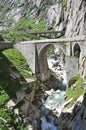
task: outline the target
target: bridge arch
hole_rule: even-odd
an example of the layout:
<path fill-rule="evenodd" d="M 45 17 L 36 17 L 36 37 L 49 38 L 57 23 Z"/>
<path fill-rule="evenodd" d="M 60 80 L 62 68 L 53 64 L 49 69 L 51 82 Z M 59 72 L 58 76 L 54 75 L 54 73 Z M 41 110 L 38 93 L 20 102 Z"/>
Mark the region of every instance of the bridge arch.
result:
<path fill-rule="evenodd" d="M 54 46 L 54 44 L 51 44 L 49 43 L 41 47 L 41 49 L 39 51 L 39 56 L 46 55 L 46 53 L 51 46 L 55 47 Z"/>
<path fill-rule="evenodd" d="M 57 45 L 52 43 L 48 43 L 48 44 L 41 46 L 39 50 L 38 51 L 38 57 L 39 65 L 38 63 L 39 67 L 40 79 L 44 81 L 45 81 L 50 78 L 50 71 L 47 59 L 46 53 L 51 46 L 54 47 L 54 50 L 57 46 Z M 65 58 L 65 54 L 63 50 L 64 49 L 60 47 L 62 46 L 59 46 L 57 47 L 61 50 L 57 50 L 61 52 L 63 59 L 64 57 Z M 64 63 L 65 61 L 65 59 L 64 59 Z M 36 59 L 36 61 L 37 61 L 37 60 Z"/>
<path fill-rule="evenodd" d="M 79 58 L 80 57 L 81 49 L 79 44 L 77 43 L 76 42 L 73 48 L 74 57 Z"/>
<path fill-rule="evenodd" d="M 45 81 L 50 78 L 50 69 L 49 69 L 47 60 L 46 53 L 51 46 L 55 46 L 52 44 L 46 44 L 48 45 L 44 45 L 44 46 L 40 48 L 38 55 L 39 62 L 40 76 L 40 80 L 41 78 L 44 82 Z"/>

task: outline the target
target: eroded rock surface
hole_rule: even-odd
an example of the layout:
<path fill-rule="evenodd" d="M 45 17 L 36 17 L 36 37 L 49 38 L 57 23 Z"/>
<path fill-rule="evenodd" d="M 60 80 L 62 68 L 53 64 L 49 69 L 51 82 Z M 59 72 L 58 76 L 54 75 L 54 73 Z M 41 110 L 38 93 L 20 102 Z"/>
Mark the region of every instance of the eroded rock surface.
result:
<path fill-rule="evenodd" d="M 85 130 L 86 128 L 86 117 L 85 119 L 86 115 L 86 93 L 84 96 L 80 96 L 73 107 L 69 109 L 65 110 L 67 111 L 64 110 L 61 114 L 59 120 L 59 130 Z"/>

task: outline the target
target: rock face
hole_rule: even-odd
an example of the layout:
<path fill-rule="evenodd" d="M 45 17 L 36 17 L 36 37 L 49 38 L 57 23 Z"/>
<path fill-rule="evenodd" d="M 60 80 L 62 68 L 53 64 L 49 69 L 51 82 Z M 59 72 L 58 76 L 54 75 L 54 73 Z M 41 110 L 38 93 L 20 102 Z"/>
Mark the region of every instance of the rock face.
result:
<path fill-rule="evenodd" d="M 38 0 L 0 0 L 1 5 L 0 6 L 1 11 L 0 12 L 1 19 L 0 20 L 0 30 L 5 30 L 15 26 L 15 22 L 16 23 L 23 17 L 30 18 L 40 16 L 38 17 L 42 18 L 46 20 L 46 25 L 48 29 L 52 29 L 52 28 L 58 31 L 59 31 L 65 30 L 64 36 L 69 37 L 86 34 L 86 1 L 84 0 Z M 26 121 L 31 122 L 31 126 L 32 125 L 34 130 L 38 129 L 37 119 L 38 121 L 40 117 L 40 110 L 35 107 L 32 102 L 35 96 L 36 86 L 35 82 L 33 85 L 29 84 L 25 85 L 26 86 L 16 93 L 17 100 L 16 101 L 11 107 L 18 107 L 19 105 L 19 109 L 22 115 L 24 115 Z M 59 130 L 85 130 L 86 128 L 86 96 L 85 94 L 83 101 L 82 103 L 82 100 L 79 100 L 78 102 L 72 110 L 72 111 L 67 112 L 63 112 L 60 117 L 59 122 L 60 127 Z M 84 44 L 80 45 L 79 44 L 81 51 L 79 59 L 79 70 L 84 79 L 86 80 L 86 52 L 84 48 L 86 48 L 85 42 Z M 70 68 L 72 68 L 71 66 L 70 64 Z"/>
<path fill-rule="evenodd" d="M 28 127 L 29 130 L 30 125 L 29 127 L 29 123 L 32 127 L 32 129 L 30 130 L 37 130 L 39 129 L 39 125 L 40 111 L 38 107 L 40 106 L 34 105 L 33 101 L 34 101 L 36 95 L 37 85 L 35 80 L 27 80 L 27 84 L 25 81 L 25 85 L 23 82 L 24 87 L 23 85 L 22 89 L 16 92 L 16 99 L 12 99 L 9 101 L 8 102 L 6 105 L 7 108 L 11 109 L 14 113 L 18 115 L 18 118 L 22 120 L 24 124 L 25 123 L 26 123 Z"/>
<path fill-rule="evenodd" d="M 75 0 L 77 1 L 71 0 L 62 0 L 64 1 L 56 0 L 45 0 L 47 1 L 41 0 L 1 0 L 2 5 L 1 7 L 1 11 L 0 13 L 1 17 L 4 16 L 1 20 L 0 23 L 5 22 L 4 24 L 6 25 L 8 20 L 12 23 L 14 21 L 15 22 L 17 22 L 20 18 L 24 17 L 28 17 L 41 16 L 39 17 L 45 16 L 42 18 L 47 18 L 47 24 L 56 30 L 62 30 L 62 28 L 66 27 L 66 34 L 65 34 L 67 37 L 70 36 L 82 34 L 85 31 L 83 30 L 85 19 L 85 1 L 83 0 Z M 4 10 L 5 8 L 5 12 Z M 11 21 L 12 19 L 13 21 Z"/>
<path fill-rule="evenodd" d="M 0 6 L 1 9 L 0 14 L 1 17 L 0 22 L 0 30 L 4 30 L 14 27 L 15 25 L 19 20 L 20 19 L 24 17 L 29 18 L 33 17 L 37 17 L 38 16 L 42 18 L 43 17 L 44 19 L 47 13 L 48 8 L 52 5 L 56 3 L 56 0 L 45 0 L 47 1 L 41 0 L 0 0 L 1 5 Z"/>
<path fill-rule="evenodd" d="M 62 31 L 64 28 L 63 14 L 63 12 L 62 3 L 57 3 L 56 5 L 52 5 L 48 10 L 47 16 L 48 18 L 48 25 L 50 25 L 50 27 L 51 27 L 58 31 Z"/>
<path fill-rule="evenodd" d="M 0 30 L 6 29 L 6 27 L 9 28 L 15 25 L 16 22 L 23 17 L 31 18 L 32 17 L 38 17 L 46 20 L 46 25 L 48 29 L 50 29 L 52 28 L 58 31 L 63 31 L 61 30 L 65 29 L 65 36 L 68 37 L 79 35 L 81 35 L 85 32 L 84 31 L 86 12 L 85 6 L 86 2 L 83 0 L 49 0 L 43 1 L 45 0 L 1 0 L 1 4 L 2 3 L 0 15 L 1 15 L 0 26 Z M 4 21 L 4 25 L 3 23 Z"/>
<path fill-rule="evenodd" d="M 74 106 L 69 110 L 63 111 L 61 115 L 60 114 L 59 123 L 59 130 L 85 130 L 86 128 L 86 94 L 85 94 L 83 99 L 83 96 L 79 97 L 79 98 Z"/>
<path fill-rule="evenodd" d="M 84 24 L 85 18 L 85 12 L 86 14 L 85 9 L 84 5 L 85 6 L 84 0 L 75 0 L 77 1 L 73 0 L 69 0 L 68 2 L 67 0 L 67 4 L 66 17 L 67 15 L 66 20 L 67 24 L 66 29 L 66 35 L 65 33 L 66 37 L 68 37 L 80 35 L 82 35 L 84 32 L 84 26 L 85 22 Z"/>
<path fill-rule="evenodd" d="M 66 29 L 65 36 L 68 37 L 70 37 L 84 34 L 85 19 L 86 15 L 85 17 L 86 14 L 85 5 L 86 2 L 83 0 L 66 0 L 68 1 L 63 0 L 63 2 L 58 0 L 55 4 L 56 5 L 52 5 L 48 10 L 48 18 L 50 25 L 52 25 L 55 29 L 59 31 L 59 29 L 60 27 L 60 31 L 64 26 Z M 64 5 L 65 3 L 65 7 Z"/>

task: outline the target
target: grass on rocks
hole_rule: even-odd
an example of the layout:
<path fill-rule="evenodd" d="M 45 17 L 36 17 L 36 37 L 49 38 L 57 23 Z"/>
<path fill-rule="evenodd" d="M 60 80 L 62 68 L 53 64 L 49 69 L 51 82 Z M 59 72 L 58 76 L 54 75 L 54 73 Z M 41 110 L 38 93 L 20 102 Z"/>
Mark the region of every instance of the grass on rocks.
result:
<path fill-rule="evenodd" d="M 10 113 L 12 112 L 6 107 L 7 102 L 12 98 L 15 98 L 16 96 L 16 92 L 20 89 L 21 89 L 22 86 L 21 81 L 27 82 L 25 80 L 25 78 L 32 78 L 32 75 L 29 73 L 31 73 L 31 69 L 30 69 L 28 64 L 27 64 L 25 59 L 24 58 L 21 54 L 21 53 L 14 49 L 10 49 L 0 52 L 0 130 L 8 130 L 8 126 L 7 128 L 6 122 L 9 122 L 13 123 L 14 127 L 18 130 L 27 130 L 25 129 L 24 129 L 22 125 L 24 124 L 19 124 L 16 120 L 17 117 L 14 117 L 14 113 Z M 13 122 L 11 118 L 12 117 L 14 118 Z M 3 121 L 4 120 L 6 121 Z"/>
<path fill-rule="evenodd" d="M 28 33 L 32 32 L 41 31 L 45 31 L 46 29 L 45 25 L 45 21 L 44 20 L 40 20 L 36 18 L 29 18 L 31 19 L 25 18 L 21 18 L 18 22 L 15 27 L 5 31 L 0 32 L 1 34 L 6 40 L 15 42 L 22 41 L 31 40 L 36 39 L 40 39 L 40 37 L 38 36 L 36 36 Z"/>
<path fill-rule="evenodd" d="M 65 107 L 69 108 L 72 107 L 72 106 L 76 101 L 79 97 L 79 96 L 83 95 L 86 91 L 86 88 L 83 80 L 80 76 L 79 74 L 76 75 L 70 79 L 71 84 L 70 82 L 66 92 L 66 101 L 67 101 L 72 98 L 73 98 L 71 102 Z"/>

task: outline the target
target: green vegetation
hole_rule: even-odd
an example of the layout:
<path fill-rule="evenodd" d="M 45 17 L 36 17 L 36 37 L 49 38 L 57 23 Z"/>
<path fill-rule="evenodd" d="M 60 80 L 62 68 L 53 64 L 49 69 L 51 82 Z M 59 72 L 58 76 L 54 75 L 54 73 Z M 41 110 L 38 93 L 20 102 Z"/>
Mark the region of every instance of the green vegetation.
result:
<path fill-rule="evenodd" d="M 58 0 L 58 4 L 63 4 L 63 7 L 66 8 L 67 6 L 67 0 Z"/>
<path fill-rule="evenodd" d="M 3 52 L 3 53 L 7 58 L 16 68 L 22 76 L 26 78 L 30 78 L 32 76 L 28 73 L 31 72 L 31 69 L 30 69 L 28 64 L 27 63 L 25 59 L 21 53 L 15 49 L 9 49 L 4 51 Z"/>
<path fill-rule="evenodd" d="M 1 35 L 3 35 L 5 38 L 6 39 L 9 41 L 13 41 L 16 42 L 25 40 L 40 39 L 40 37 L 35 35 L 29 34 L 31 32 L 42 31 L 46 30 L 45 25 L 45 21 L 44 20 L 40 21 L 39 19 L 35 18 L 29 18 L 31 19 L 25 18 L 21 18 L 16 25 L 15 28 L 13 28 L 9 30 L 3 32 L 2 30 Z"/>
<path fill-rule="evenodd" d="M 7 127 L 5 122 L 1 120 L 0 121 L 0 130 L 9 130 Z"/>
<path fill-rule="evenodd" d="M 21 87 L 22 86 L 20 81 L 25 81 L 24 78 L 32 78 L 32 75 L 30 74 L 31 72 L 31 68 L 30 70 L 28 63 L 27 65 L 26 61 L 22 55 L 17 50 L 13 49 L 8 49 L 10 50 L 6 50 L 1 53 L 0 54 L 0 78 L 1 76 L 0 81 L 0 83 L 1 87 L 5 89 L 10 96 L 11 97 L 15 96 L 16 91 L 18 91 Z M 2 98 L 5 96 L 8 96 L 4 94 Z M 1 92 L 2 94 L 2 91 L 0 88 Z"/>
<path fill-rule="evenodd" d="M 7 125 L 5 124 L 8 124 L 13 127 L 17 130 L 27 130 L 27 128 L 25 124 L 19 119 L 18 115 L 15 114 L 15 113 L 8 109 L 4 108 L 0 108 L 0 119 L 1 117 L 0 122 L 0 130 L 9 130 Z"/>
<path fill-rule="evenodd" d="M 18 116 L 11 111 L 10 109 L 6 108 L 6 106 L 5 106 L 7 102 L 10 98 L 9 94 L 8 94 L 6 90 L 5 92 L 5 90 L 0 84 L 0 130 L 9 130 L 6 124 L 6 121 L 9 125 L 10 124 L 17 130 L 27 130 L 25 125 L 23 125 L 25 124 L 20 121 L 16 121 L 18 120 Z"/>
<path fill-rule="evenodd" d="M 47 58 L 48 57 L 52 54 L 54 53 L 54 45 L 51 45 L 47 51 L 46 54 Z"/>
<path fill-rule="evenodd" d="M 21 31 L 25 29 L 27 31 L 32 31 L 30 32 L 34 31 L 43 30 L 41 31 L 45 30 L 45 22 L 43 21 L 39 21 L 39 19 L 37 23 L 36 24 L 37 18 L 29 18 L 31 19 L 25 18 L 24 18 L 20 19 L 20 20 L 17 24 L 15 28 L 15 29 L 19 31 L 20 30 Z"/>
<path fill-rule="evenodd" d="M 67 0 L 63 0 L 63 6 L 66 7 L 67 7 Z"/>
<path fill-rule="evenodd" d="M 10 98 L 9 96 L 2 87 L 0 84 L 0 107 L 4 105 Z"/>
<path fill-rule="evenodd" d="M 51 78 L 56 77 L 56 73 L 51 70 L 50 71 Z"/>
<path fill-rule="evenodd" d="M 84 82 L 82 78 L 81 78 L 79 74 L 78 74 L 73 77 L 71 79 L 72 83 L 71 81 L 70 87 L 69 85 L 67 89 L 66 96 L 67 96 L 66 101 L 72 98 L 74 99 L 66 106 L 69 108 L 70 108 L 79 97 L 80 96 L 86 92 L 86 88 L 84 86 Z"/>
<path fill-rule="evenodd" d="M 16 118 L 18 118 L 18 116 L 16 115 L 7 108 L 6 109 L 6 104 L 8 100 L 13 97 L 13 98 L 16 97 L 16 93 L 22 86 L 21 82 L 19 81 L 25 82 L 25 79 L 23 78 L 32 78 L 32 76 L 28 73 L 32 71 L 31 70 L 26 62 L 26 61 L 22 55 L 21 54 L 21 53 L 14 49 L 9 49 L 7 50 L 6 50 L 2 52 L 0 52 L 0 118 L 3 118 L 7 122 L 11 122 L 15 129 L 18 130 L 27 130 L 26 127 L 21 121 L 17 122 L 16 123 Z M 0 120 L 0 130 L 8 130 L 8 127 L 7 127 L 5 122 L 1 119 Z"/>
<path fill-rule="evenodd" d="M 38 85 L 39 89 L 42 89 L 44 86 L 43 82 L 39 80 L 37 80 L 37 87 Z"/>

